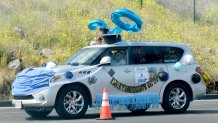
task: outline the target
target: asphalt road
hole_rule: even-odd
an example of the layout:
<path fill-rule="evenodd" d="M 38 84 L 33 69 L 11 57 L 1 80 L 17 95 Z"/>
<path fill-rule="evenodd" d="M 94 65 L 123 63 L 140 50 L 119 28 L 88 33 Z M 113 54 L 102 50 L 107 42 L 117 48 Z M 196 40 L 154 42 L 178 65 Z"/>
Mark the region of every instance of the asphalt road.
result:
<path fill-rule="evenodd" d="M 55 111 L 55 109 L 47 118 L 41 119 L 35 119 L 28 116 L 24 111 L 10 107 L 0 107 L 0 123 L 21 123 L 30 122 L 45 123 L 43 122 L 50 123 L 86 123 L 84 122 L 93 123 L 103 122 L 124 123 L 175 123 L 216 123 L 218 120 L 218 100 L 198 100 L 200 101 L 196 101 L 192 102 L 187 112 L 186 112 L 182 114 L 167 114 L 162 110 L 161 106 L 157 109 L 150 109 L 144 113 L 139 115 L 134 115 L 132 114 L 128 111 L 117 112 L 113 111 L 111 115 L 117 119 L 113 120 L 104 121 L 100 120 L 96 120 L 99 116 L 99 111 L 97 110 L 89 110 L 84 118 L 80 119 L 68 120 L 63 120 L 59 118 Z"/>

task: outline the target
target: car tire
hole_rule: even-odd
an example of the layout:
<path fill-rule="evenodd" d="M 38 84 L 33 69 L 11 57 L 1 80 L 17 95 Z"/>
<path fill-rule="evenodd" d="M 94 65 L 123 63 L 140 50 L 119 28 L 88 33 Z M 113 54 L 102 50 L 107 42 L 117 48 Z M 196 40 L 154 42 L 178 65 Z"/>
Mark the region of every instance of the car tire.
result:
<path fill-rule="evenodd" d="M 43 110 L 37 111 L 25 110 L 26 113 L 32 117 L 37 118 L 44 118 L 45 117 L 52 112 L 52 108 L 51 110 Z"/>
<path fill-rule="evenodd" d="M 130 110 L 132 114 L 142 114 L 148 109 L 141 109 L 133 110 L 129 109 L 129 112 Z"/>
<path fill-rule="evenodd" d="M 138 106 L 132 104 L 130 106 L 129 104 L 128 110 L 131 111 L 132 114 L 142 114 L 150 107 L 148 107 L 145 109 L 135 109 L 133 108 Z"/>
<path fill-rule="evenodd" d="M 82 87 L 78 86 L 69 86 L 62 89 L 62 90 L 58 96 L 56 100 L 56 102 L 55 107 L 56 111 L 61 118 L 66 119 L 72 118 L 73 119 L 81 118 L 86 113 L 88 106 L 88 97 L 85 91 Z"/>
<path fill-rule="evenodd" d="M 174 83 L 176 84 L 173 84 L 166 88 L 166 89 L 163 96 L 163 101 L 161 105 L 162 107 L 165 111 L 165 112 L 170 113 L 182 113 L 186 111 L 189 106 L 190 102 L 190 94 L 186 86 L 182 84 Z"/>

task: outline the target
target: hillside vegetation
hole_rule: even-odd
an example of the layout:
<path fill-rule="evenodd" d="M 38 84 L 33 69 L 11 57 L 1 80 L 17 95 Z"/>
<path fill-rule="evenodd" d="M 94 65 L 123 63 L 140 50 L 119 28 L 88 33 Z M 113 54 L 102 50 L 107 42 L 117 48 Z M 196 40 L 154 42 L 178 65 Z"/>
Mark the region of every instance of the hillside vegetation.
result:
<path fill-rule="evenodd" d="M 142 9 L 140 6 L 139 0 L 18 0 L 1 0 L 0 3 L 0 99 L 1 101 L 1 95 L 9 95 L 11 86 L 16 72 L 7 68 L 9 62 L 17 58 L 22 59 L 23 64 L 23 68 L 40 66 L 42 63 L 54 60 L 61 64 L 71 55 L 77 51 L 82 47 L 87 46 L 92 39 L 97 35 L 98 31 L 91 31 L 87 28 L 87 24 L 93 19 L 101 19 L 107 22 L 107 23 L 112 30 L 115 26 L 110 19 L 111 11 L 122 8 L 126 8 L 131 10 L 138 14 L 143 20 L 143 27 L 141 31 L 137 33 L 129 33 L 123 32 L 121 37 L 125 40 L 134 40 L 132 39 L 146 40 L 175 41 L 179 43 L 186 43 L 191 44 L 192 48 L 197 60 L 205 71 L 209 72 L 214 78 L 218 79 L 218 22 L 218 11 L 217 4 L 213 4 L 216 6 L 206 8 L 203 12 L 199 11 L 202 16 L 196 23 L 193 23 L 192 16 L 181 14 L 176 10 L 165 5 L 169 5 L 163 2 L 163 0 L 144 0 Z M 47 47 L 53 51 L 53 55 L 47 58 L 42 56 L 39 51 Z M 3 99 L 9 99 L 4 97 Z"/>

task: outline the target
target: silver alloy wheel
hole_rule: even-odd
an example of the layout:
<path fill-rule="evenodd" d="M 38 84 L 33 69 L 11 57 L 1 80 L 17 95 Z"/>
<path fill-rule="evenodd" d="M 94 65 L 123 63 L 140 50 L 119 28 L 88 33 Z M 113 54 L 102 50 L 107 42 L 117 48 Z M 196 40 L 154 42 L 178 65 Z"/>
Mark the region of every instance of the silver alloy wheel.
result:
<path fill-rule="evenodd" d="M 169 102 L 171 106 L 175 109 L 182 109 L 185 105 L 187 101 L 187 97 L 186 93 L 183 89 L 176 87 L 178 88 L 174 88 L 169 94 Z"/>
<path fill-rule="evenodd" d="M 84 103 L 84 99 L 81 93 L 77 91 L 71 91 L 67 93 L 64 98 L 64 107 L 67 112 L 71 114 L 77 114 L 83 109 Z"/>

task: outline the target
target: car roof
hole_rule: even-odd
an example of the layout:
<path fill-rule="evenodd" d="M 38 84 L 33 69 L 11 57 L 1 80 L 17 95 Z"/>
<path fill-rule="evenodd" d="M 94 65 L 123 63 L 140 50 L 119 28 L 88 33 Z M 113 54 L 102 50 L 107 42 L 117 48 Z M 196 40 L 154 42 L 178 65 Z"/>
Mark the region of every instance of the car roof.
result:
<path fill-rule="evenodd" d="M 97 48 L 102 47 L 118 47 L 122 46 L 120 47 L 125 46 L 166 46 L 179 47 L 185 49 L 183 48 L 189 47 L 189 44 L 185 44 L 173 42 L 174 41 L 169 42 L 163 41 L 121 41 L 123 42 L 119 42 L 112 44 L 107 44 L 93 45 L 85 47 L 86 48 L 99 47 Z"/>

